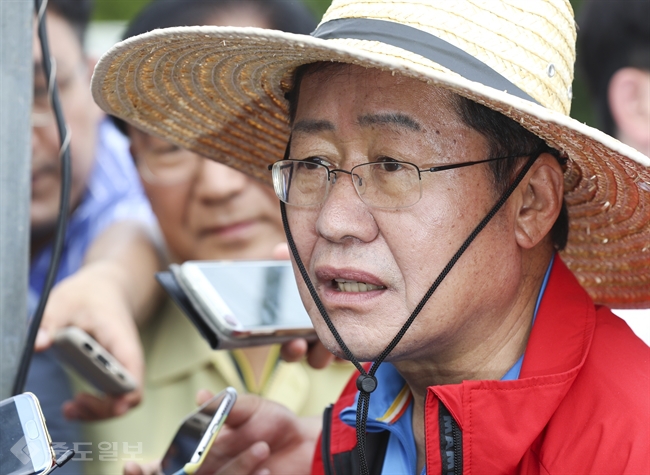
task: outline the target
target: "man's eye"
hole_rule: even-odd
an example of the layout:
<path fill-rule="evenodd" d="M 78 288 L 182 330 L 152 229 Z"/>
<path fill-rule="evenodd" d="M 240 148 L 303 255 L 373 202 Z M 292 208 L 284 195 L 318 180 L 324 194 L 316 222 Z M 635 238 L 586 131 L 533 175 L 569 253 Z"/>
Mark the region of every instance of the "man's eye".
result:
<path fill-rule="evenodd" d="M 161 146 L 153 148 L 153 152 L 160 155 L 171 154 L 177 152 L 181 150 L 181 148 L 173 144 L 166 144 Z"/>
<path fill-rule="evenodd" d="M 391 158 L 387 157 L 382 157 L 376 162 L 380 164 L 376 166 L 383 170 L 381 171 L 391 172 L 400 171 L 404 166 L 399 162 Z"/>
<path fill-rule="evenodd" d="M 311 170 L 318 168 L 318 165 L 329 167 L 331 164 L 324 159 L 320 157 L 310 157 L 301 161 L 302 166 L 306 169 Z"/>

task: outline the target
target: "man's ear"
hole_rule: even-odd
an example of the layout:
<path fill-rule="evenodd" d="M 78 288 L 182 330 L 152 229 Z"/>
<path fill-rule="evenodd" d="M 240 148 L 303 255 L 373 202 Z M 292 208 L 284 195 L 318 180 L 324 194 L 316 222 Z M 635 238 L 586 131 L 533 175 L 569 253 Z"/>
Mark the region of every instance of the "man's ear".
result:
<path fill-rule="evenodd" d="M 646 154 L 650 153 L 650 72 L 634 68 L 624 68 L 619 70 L 612 76 L 608 88 L 608 98 L 611 112 L 617 128 L 617 134 L 619 139 Z"/>
<path fill-rule="evenodd" d="M 562 168 L 555 157 L 547 153 L 543 153 L 537 159 L 521 185 L 522 194 L 519 202 L 515 224 L 515 234 L 517 242 L 522 248 L 529 249 L 535 246 L 549 234 L 561 210 L 564 190 L 564 180 Z"/>

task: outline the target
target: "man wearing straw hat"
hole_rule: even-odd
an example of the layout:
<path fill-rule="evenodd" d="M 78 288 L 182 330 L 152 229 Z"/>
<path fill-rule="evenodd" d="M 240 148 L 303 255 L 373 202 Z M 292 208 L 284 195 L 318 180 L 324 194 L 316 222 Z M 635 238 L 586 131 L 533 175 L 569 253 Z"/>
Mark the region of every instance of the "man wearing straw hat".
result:
<path fill-rule="evenodd" d="M 569 117 L 575 36 L 572 9 L 566 0 L 472 2 L 468 0 L 394 2 L 335 0 L 312 37 L 248 28 L 197 28 L 158 30 L 119 44 L 100 61 L 93 79 L 93 95 L 102 108 L 136 126 L 271 183 L 283 205 L 285 227 L 302 296 L 322 342 L 334 353 L 355 363 L 360 373 L 323 417 L 320 443 L 316 443 L 320 422 L 296 419 L 277 405 L 255 398 L 241 398 L 208 461 L 212 473 L 283 473 L 308 470 L 313 451 L 313 473 L 647 473 L 650 468 L 650 349 L 601 303 L 642 308 L 650 306 L 650 158 Z"/>

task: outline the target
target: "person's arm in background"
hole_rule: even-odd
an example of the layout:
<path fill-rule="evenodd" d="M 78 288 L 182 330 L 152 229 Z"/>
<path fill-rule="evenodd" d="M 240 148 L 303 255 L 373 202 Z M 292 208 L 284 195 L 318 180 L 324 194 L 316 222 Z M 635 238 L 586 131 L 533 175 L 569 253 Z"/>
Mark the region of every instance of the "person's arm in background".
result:
<path fill-rule="evenodd" d="M 134 377 L 139 384 L 136 390 L 120 397 L 97 397 L 83 392 L 64 405 L 64 412 L 67 418 L 88 420 L 108 418 L 122 414 L 140 402 L 142 395 L 141 385 L 144 371 L 144 358 L 136 324 L 143 324 L 158 303 L 161 292 L 153 275 L 161 266 L 158 250 L 148 226 L 138 221 L 123 220 L 115 222 L 102 231 L 90 246 L 82 266 L 78 271 L 55 286 L 51 293 L 35 345 L 36 351 L 42 351 L 51 346 L 54 336 L 59 329 L 73 325 L 86 331 L 119 360 Z"/>

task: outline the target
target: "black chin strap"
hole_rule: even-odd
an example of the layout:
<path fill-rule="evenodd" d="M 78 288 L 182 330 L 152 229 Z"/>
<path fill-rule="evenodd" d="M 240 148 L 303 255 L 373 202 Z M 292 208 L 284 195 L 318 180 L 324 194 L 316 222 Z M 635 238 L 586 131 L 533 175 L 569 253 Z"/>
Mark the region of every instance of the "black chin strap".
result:
<path fill-rule="evenodd" d="M 285 204 L 280 202 L 283 223 L 290 250 L 313 300 L 333 336 L 346 356 L 355 366 L 361 374 L 358 378 L 356 384 L 360 392 L 357 405 L 356 420 L 357 449 L 359 454 L 361 474 L 368 475 L 369 471 L 365 454 L 366 436 L 366 426 L 368 414 L 370 395 L 377 387 L 377 382 L 375 375 L 379 366 L 397 345 L 430 298 L 472 242 L 496 214 L 514 191 L 543 150 L 540 150 L 532 154 L 513 182 L 503 194 L 499 200 L 475 228 L 449 261 L 395 337 L 376 359 L 367 373 L 363 367 L 347 346 L 334 326 L 311 281 L 298 252 L 288 224 Z"/>

